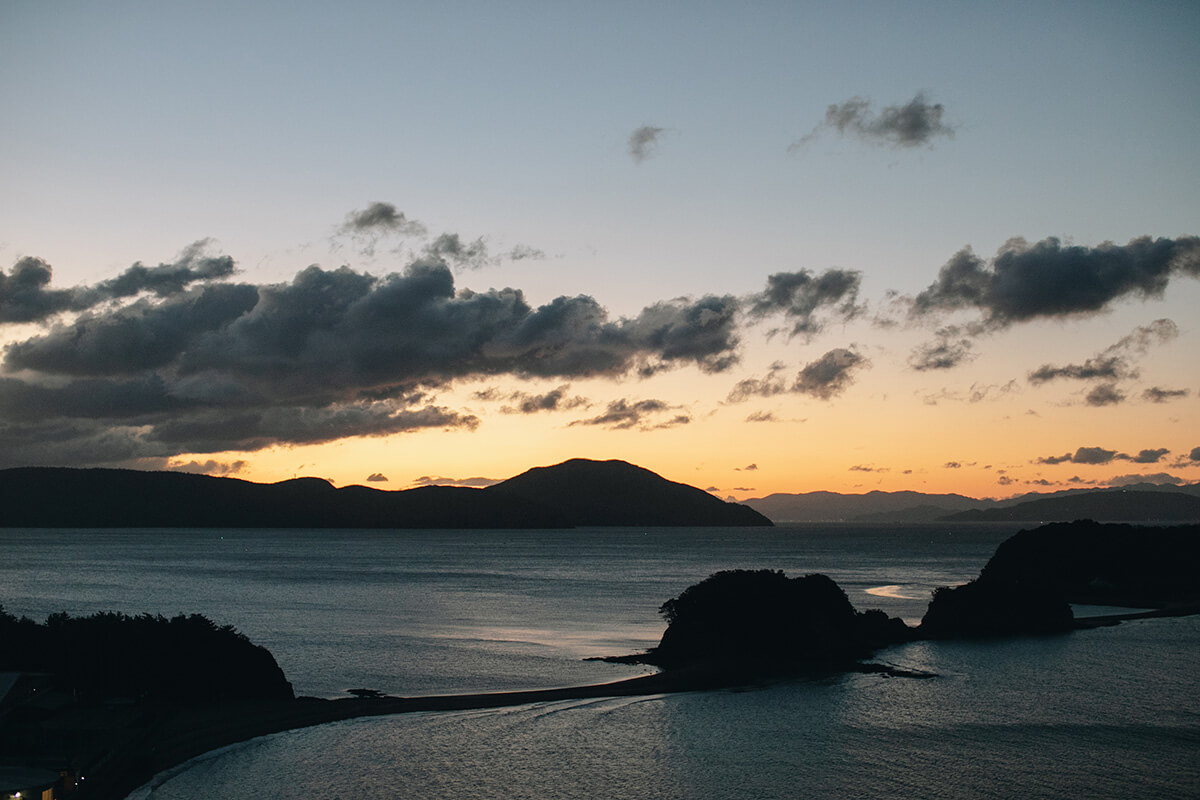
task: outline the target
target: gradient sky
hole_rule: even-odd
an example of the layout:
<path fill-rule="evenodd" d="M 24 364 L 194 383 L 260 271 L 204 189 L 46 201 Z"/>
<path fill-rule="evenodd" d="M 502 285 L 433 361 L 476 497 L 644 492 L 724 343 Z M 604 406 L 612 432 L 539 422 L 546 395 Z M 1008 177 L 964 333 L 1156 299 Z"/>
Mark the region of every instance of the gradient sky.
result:
<path fill-rule="evenodd" d="M 0 467 L 34 464 L 191 469 L 267 482 L 303 474 L 394 489 L 434 480 L 498 479 L 570 457 L 621 458 L 739 500 L 781 491 L 906 489 L 992 496 L 1134 480 L 1200 481 L 1200 157 L 1200 6 L 1192 2 L 966 3 L 173 3 L 0 2 Z"/>

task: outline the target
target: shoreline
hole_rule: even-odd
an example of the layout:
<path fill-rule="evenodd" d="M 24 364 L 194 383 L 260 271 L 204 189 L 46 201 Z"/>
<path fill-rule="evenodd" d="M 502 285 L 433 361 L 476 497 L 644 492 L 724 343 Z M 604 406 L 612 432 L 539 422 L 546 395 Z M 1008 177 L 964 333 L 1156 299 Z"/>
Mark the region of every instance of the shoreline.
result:
<path fill-rule="evenodd" d="M 206 753 L 266 735 L 358 718 L 411 713 L 499 708 L 543 702 L 655 695 L 726 688 L 755 683 L 749 674 L 727 666 L 710 666 L 656 673 L 604 683 L 543 689 L 406 697 L 382 696 L 328 699 L 303 696 L 287 702 L 246 703 L 228 706 L 181 708 L 143 730 L 114 743 L 107 756 L 95 765 L 79 788 L 81 800 L 123 800 L 156 776 Z M 1088 630 L 1132 620 L 1200 614 L 1200 605 L 1193 604 L 1075 620 L 1074 630 Z M 934 677 L 865 661 L 812 674 L 847 673 L 885 674 L 896 677 L 928 678 Z M 785 676 L 760 675 L 761 682 Z"/>
<path fill-rule="evenodd" d="M 447 695 L 329 699 L 302 697 L 287 702 L 247 703 L 228 706 L 182 708 L 137 734 L 115 743 L 107 756 L 89 772 L 79 788 L 81 800 L 122 800 L 156 776 L 203 754 L 262 736 L 357 718 L 412 713 L 497 708 L 543 702 L 674 693 L 714 687 L 712 676 L 653 674 L 604 683 L 546 689 Z"/>

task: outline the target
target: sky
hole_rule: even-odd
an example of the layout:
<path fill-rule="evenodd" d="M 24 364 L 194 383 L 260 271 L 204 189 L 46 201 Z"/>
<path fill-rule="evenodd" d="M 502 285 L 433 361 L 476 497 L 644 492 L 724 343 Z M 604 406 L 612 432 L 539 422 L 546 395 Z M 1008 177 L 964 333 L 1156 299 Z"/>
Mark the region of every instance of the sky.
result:
<path fill-rule="evenodd" d="M 279 2 L 19 2 L 0 0 L 0 465 L 175 469 L 270 482 L 305 475 L 393 490 L 435 482 L 480 485 L 573 457 L 623 459 L 722 496 L 745 499 L 777 492 L 907 490 L 999 497 L 1077 487 L 1200 480 L 1200 157 L 1200 6 L 1191 2 L 821 3 Z"/>

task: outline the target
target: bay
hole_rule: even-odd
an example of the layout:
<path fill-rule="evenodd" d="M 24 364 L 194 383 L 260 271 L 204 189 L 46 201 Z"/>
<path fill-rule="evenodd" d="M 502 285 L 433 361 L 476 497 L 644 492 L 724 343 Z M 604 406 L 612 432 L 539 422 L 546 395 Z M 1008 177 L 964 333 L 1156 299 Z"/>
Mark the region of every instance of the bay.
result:
<path fill-rule="evenodd" d="M 939 675 L 930 681 L 855 675 L 732 691 L 524 706 L 516 708 L 356 720 L 265 737 L 195 760 L 145 786 L 137 797 L 170 800 L 216 794 L 223 797 L 465 797 L 1182 797 L 1198 795 L 1197 746 L 1200 742 L 1200 679 L 1194 666 L 1200 634 L 1196 618 L 1143 621 L 1056 637 L 964 643 L 917 643 L 884 651 L 878 660 Z M 272 651 L 299 693 L 333 698 L 359 686 L 399 695 L 508 690 L 611 681 L 643 671 L 581 659 L 652 647 L 664 629 L 656 609 L 666 599 L 720 568 L 779 568 L 792 575 L 822 572 L 836 579 L 859 610 L 876 607 L 915 623 L 934 587 L 973 579 L 999 542 L 1017 530 L 1011 525 L 869 526 L 787 525 L 771 529 L 602 529 L 562 531 L 26 531 L 0 530 L 0 600 L 9 612 L 41 618 L 52 612 L 200 613 L 236 627 Z"/>

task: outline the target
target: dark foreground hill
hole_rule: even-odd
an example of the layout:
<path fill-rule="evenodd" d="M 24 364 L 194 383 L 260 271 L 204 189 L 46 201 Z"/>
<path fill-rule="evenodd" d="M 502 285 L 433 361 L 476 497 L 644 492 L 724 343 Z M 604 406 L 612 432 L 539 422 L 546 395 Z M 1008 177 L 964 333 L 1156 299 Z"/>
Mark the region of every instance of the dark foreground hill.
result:
<path fill-rule="evenodd" d="M 319 478 L 304 478 L 269 484 L 183 473 L 101 469 L 21 468 L 0 471 L 0 527 L 139 527 L 420 528 L 552 528 L 615 525 L 770 525 L 769 521 L 748 508 L 724 502 L 696 488 L 668 481 L 653 473 L 626 463 L 574 460 L 552 467 L 540 468 L 488 489 L 434 486 L 401 491 L 383 491 L 358 485 L 338 488 Z M 537 480 L 523 480 L 536 473 Z"/>

